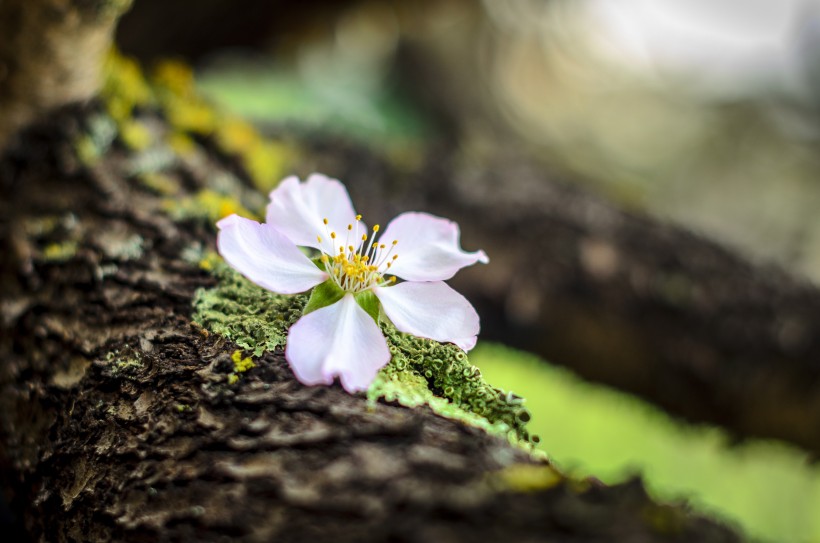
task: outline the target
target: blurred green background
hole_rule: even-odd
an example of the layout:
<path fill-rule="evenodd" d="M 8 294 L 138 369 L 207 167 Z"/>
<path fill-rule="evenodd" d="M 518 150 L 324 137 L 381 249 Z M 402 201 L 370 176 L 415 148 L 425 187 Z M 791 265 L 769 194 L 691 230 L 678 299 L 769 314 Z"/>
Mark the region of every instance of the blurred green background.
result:
<path fill-rule="evenodd" d="M 619 482 L 631 475 L 641 475 L 653 496 L 662 500 L 687 499 L 696 510 L 708 513 L 739 527 L 751 537 L 763 541 L 820 542 L 820 466 L 810 464 L 807 453 L 778 442 L 752 441 L 734 444 L 722 430 L 712 427 L 687 425 L 671 418 L 651 405 L 609 388 L 584 382 L 566 370 L 551 365 L 531 355 L 496 344 L 480 343 L 470 356 L 488 381 L 501 388 L 523 396 L 533 416 L 528 428 L 542 439 L 539 445 L 564 472 L 580 476 L 594 476 L 607 483 Z"/>

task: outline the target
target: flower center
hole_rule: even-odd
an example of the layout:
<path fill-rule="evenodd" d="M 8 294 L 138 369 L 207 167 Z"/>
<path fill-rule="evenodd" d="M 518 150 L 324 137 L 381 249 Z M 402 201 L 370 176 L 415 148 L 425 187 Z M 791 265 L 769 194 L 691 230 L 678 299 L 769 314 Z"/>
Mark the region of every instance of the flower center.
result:
<path fill-rule="evenodd" d="M 323 247 L 321 258 L 326 270 L 341 289 L 354 294 L 364 291 L 374 286 L 383 286 L 396 282 L 396 276 L 384 277 L 398 256 L 392 252 L 399 241 L 394 240 L 388 245 L 376 241 L 379 225 L 373 226 L 369 241 L 366 233 L 359 235 L 361 215 L 357 215 L 355 226 L 349 223 L 344 243 L 340 243 L 339 236 L 333 231 L 328 231 L 328 219 L 323 219 L 326 232 L 329 236 L 329 250 L 325 249 L 326 244 L 321 235 L 316 238 Z M 351 237 L 356 243 L 355 247 L 351 242 Z"/>

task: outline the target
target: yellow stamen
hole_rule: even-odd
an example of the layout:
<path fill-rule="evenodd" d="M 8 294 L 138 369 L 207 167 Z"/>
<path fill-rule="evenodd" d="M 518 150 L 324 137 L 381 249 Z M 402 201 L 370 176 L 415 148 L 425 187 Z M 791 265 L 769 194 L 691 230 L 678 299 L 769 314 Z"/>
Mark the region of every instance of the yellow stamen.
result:
<path fill-rule="evenodd" d="M 373 226 L 373 232 L 375 233 L 379 231 L 380 226 L 377 224 Z"/>
<path fill-rule="evenodd" d="M 323 220 L 324 225 L 328 225 L 328 220 L 329 219 L 325 218 Z"/>

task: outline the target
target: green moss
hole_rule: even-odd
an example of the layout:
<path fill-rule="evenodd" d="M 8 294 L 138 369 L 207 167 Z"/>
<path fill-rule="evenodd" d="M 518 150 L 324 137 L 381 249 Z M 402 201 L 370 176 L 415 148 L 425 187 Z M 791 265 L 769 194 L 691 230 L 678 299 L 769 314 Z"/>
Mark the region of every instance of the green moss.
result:
<path fill-rule="evenodd" d="M 372 402 L 382 399 L 409 407 L 428 406 L 437 414 L 473 425 L 493 434 L 507 436 L 512 442 L 527 445 L 533 441 L 525 427 L 530 417 L 522 399 L 492 387 L 483 380 L 478 369 L 471 365 L 466 354 L 458 347 L 400 333 L 391 324 L 383 322 L 381 326 L 389 345 L 392 359 L 380 373 L 368 391 L 368 399 Z M 194 300 L 194 321 L 210 331 L 227 337 L 256 356 L 285 345 L 288 328 L 300 318 L 307 299 L 307 295 L 287 296 L 277 295 L 255 285 L 222 263 L 214 263 L 213 259 L 203 255 L 202 259 L 220 280 L 215 288 L 198 290 Z"/>

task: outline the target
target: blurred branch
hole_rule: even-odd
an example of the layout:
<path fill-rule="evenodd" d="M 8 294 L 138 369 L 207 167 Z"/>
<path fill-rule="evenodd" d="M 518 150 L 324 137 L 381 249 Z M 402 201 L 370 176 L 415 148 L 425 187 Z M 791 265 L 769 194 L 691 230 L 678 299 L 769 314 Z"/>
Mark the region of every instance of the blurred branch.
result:
<path fill-rule="evenodd" d="M 73 102 L 87 100 L 99 90 L 101 58 L 110 49 L 115 20 L 131 5 L 131 0 L 2 0 L 0 4 L 0 149 L 4 147 L 11 136 L 18 129 L 49 110 Z"/>

